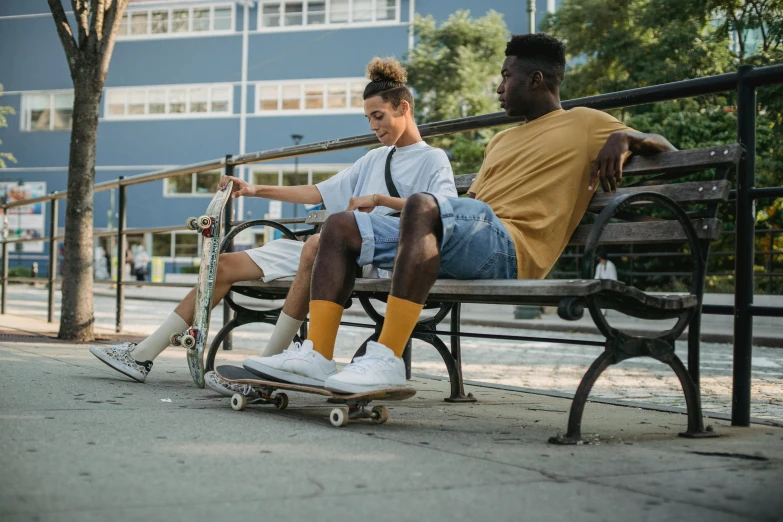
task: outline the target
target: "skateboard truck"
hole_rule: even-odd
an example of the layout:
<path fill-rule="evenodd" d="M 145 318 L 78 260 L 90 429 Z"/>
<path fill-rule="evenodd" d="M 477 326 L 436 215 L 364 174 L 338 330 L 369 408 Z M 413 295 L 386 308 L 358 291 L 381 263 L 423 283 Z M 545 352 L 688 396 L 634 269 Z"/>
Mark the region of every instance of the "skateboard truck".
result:
<path fill-rule="evenodd" d="M 216 229 L 216 218 L 212 216 L 203 215 L 199 217 L 191 217 L 186 220 L 186 227 L 190 230 L 197 230 L 205 237 L 210 238 L 214 236 Z"/>
<path fill-rule="evenodd" d="M 331 424 L 336 427 L 346 426 L 349 420 L 365 419 L 366 418 L 371 419 L 373 423 L 382 424 L 386 422 L 389 418 L 389 412 L 386 406 L 379 405 L 374 406 L 369 412 L 366 407 L 369 401 L 361 401 L 357 402 L 348 402 L 348 407 L 335 408 L 331 410 L 329 417 Z"/>
<path fill-rule="evenodd" d="M 173 334 L 170 338 L 170 343 L 174 346 L 181 346 L 187 349 L 192 349 L 195 347 L 199 332 L 196 328 L 191 328 L 181 333 Z"/>

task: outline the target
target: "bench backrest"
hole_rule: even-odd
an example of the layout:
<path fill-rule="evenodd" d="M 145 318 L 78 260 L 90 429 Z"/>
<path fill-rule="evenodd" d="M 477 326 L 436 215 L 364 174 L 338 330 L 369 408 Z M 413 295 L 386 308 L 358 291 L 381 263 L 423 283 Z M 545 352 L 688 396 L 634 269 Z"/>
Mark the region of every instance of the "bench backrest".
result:
<path fill-rule="evenodd" d="M 597 214 L 618 197 L 643 192 L 653 192 L 667 196 L 684 207 L 708 204 L 708 210 L 691 219 L 700 240 L 713 241 L 720 236 L 721 222 L 716 218 L 717 206 L 712 204 L 727 200 L 730 192 L 730 184 L 726 177 L 740 160 L 743 150 L 738 143 L 722 146 L 671 152 L 646 157 L 632 156 L 625 164 L 623 170 L 623 186 L 614 194 L 605 194 L 599 186 L 588 208 L 588 214 Z M 687 240 L 681 225 L 675 220 L 654 218 L 625 212 L 617 220 L 606 227 L 601 238 L 601 244 L 675 243 Z M 572 235 L 569 245 L 584 245 L 592 225 L 582 223 Z M 455 182 L 459 194 L 465 194 L 475 179 L 476 174 L 455 175 Z M 715 168 L 715 174 L 703 181 L 688 181 L 681 178 Z M 644 207 L 646 203 L 640 202 L 633 207 Z"/>

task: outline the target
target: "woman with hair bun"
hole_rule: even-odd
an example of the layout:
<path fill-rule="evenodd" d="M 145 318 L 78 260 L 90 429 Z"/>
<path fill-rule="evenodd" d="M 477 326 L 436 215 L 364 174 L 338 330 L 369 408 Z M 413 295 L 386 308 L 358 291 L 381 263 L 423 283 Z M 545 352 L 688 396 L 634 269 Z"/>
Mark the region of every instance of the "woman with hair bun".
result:
<path fill-rule="evenodd" d="M 352 210 L 360 230 L 372 230 L 368 214 L 387 215 L 398 213 L 410 195 L 420 192 L 438 193 L 446 197 L 457 197 L 451 166 L 443 151 L 429 146 L 422 140 L 413 117 L 414 98 L 406 83 L 407 71 L 396 59 L 375 57 L 367 66 L 368 83 L 363 94 L 365 115 L 372 130 L 384 146 L 371 150 L 350 167 L 321 183 L 301 186 L 273 186 L 253 185 L 226 175 L 221 180 L 220 189 L 233 180 L 232 197 L 258 197 L 298 204 L 322 204 L 330 214 Z M 308 342 L 288 348 L 307 315 L 310 299 L 310 279 L 320 236 L 316 233 L 305 242 L 282 239 L 272 241 L 261 247 L 241 252 L 221 254 L 213 294 L 213 307 L 221 300 L 234 282 L 261 279 L 267 282 L 278 278 L 295 276 L 277 323 L 261 357 L 251 357 L 244 362 L 245 366 L 267 377 L 274 377 L 275 367 L 283 363 L 301 373 L 297 378 L 300 384 L 322 386 L 325 379 L 337 371 L 334 361 L 315 352 Z M 156 357 L 169 346 L 172 334 L 180 333 L 192 325 L 196 293 L 194 288 L 154 333 L 137 345 L 132 343 L 104 347 L 92 346 L 90 351 L 109 366 L 140 382 L 144 382 Z M 229 384 L 212 371 L 205 376 L 208 387 L 222 394 L 251 393 L 250 388 Z M 364 266 L 364 274 L 369 275 L 371 266 Z M 391 175 L 387 184 L 387 171 Z"/>

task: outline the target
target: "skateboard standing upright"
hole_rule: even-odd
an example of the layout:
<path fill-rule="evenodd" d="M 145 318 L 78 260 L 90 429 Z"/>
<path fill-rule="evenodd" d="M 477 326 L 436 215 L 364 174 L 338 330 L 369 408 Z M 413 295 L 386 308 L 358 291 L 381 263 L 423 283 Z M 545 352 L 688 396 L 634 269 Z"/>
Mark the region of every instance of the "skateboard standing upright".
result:
<path fill-rule="evenodd" d="M 280 409 L 285 409 L 288 404 L 288 396 L 282 390 L 322 395 L 328 397 L 331 402 L 342 405 L 332 409 L 329 416 L 330 423 L 336 427 L 345 426 L 350 420 L 368 419 L 377 424 L 384 424 L 389 418 L 388 409 L 382 405 L 377 405 L 368 410 L 367 405 L 374 400 L 382 400 L 395 401 L 407 399 L 415 395 L 416 390 L 409 387 L 390 388 L 353 394 L 344 394 L 330 391 L 322 388 L 265 380 L 244 368 L 233 366 L 221 366 L 216 368 L 216 373 L 233 384 L 248 384 L 254 392 L 249 396 L 237 393 L 232 396 L 231 405 L 234 410 L 241 411 L 249 404 L 271 404 Z"/>
<path fill-rule="evenodd" d="M 233 182 L 229 181 L 225 189 L 217 192 L 208 206 L 205 214 L 199 217 L 189 217 L 186 223 L 187 229 L 199 231 L 203 237 L 202 247 L 193 324 L 189 329 L 181 333 L 172 335 L 171 342 L 174 346 L 184 346 L 187 350 L 187 359 L 190 372 L 193 379 L 197 386 L 204 388 L 204 354 L 208 333 L 212 297 L 217 271 L 221 239 L 223 211 L 227 201 L 230 196 Z"/>

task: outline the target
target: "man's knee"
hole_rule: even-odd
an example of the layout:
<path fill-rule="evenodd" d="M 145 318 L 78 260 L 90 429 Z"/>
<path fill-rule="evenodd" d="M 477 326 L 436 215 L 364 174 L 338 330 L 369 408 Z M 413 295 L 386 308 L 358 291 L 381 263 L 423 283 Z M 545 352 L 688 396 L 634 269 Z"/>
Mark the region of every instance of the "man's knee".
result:
<path fill-rule="evenodd" d="M 335 244 L 339 243 L 348 248 L 361 248 L 361 238 L 355 216 L 349 211 L 332 214 L 328 217 L 324 225 L 322 232 L 322 236 L 319 240 L 319 246 L 322 244 Z"/>
<path fill-rule="evenodd" d="M 437 201 L 432 195 L 424 193 L 418 193 L 410 196 L 405 203 L 402 213 L 402 219 L 401 226 L 406 228 L 412 224 L 419 226 L 438 227 L 440 222 L 440 210 Z"/>
<path fill-rule="evenodd" d="M 320 242 L 320 234 L 314 234 L 306 240 L 303 248 L 301 258 L 301 262 L 313 263 L 317 254 Z"/>
<path fill-rule="evenodd" d="M 439 217 L 439 207 L 436 200 L 432 195 L 424 193 L 417 193 L 408 197 L 403 209 L 403 215 L 408 215 L 420 217 Z"/>

